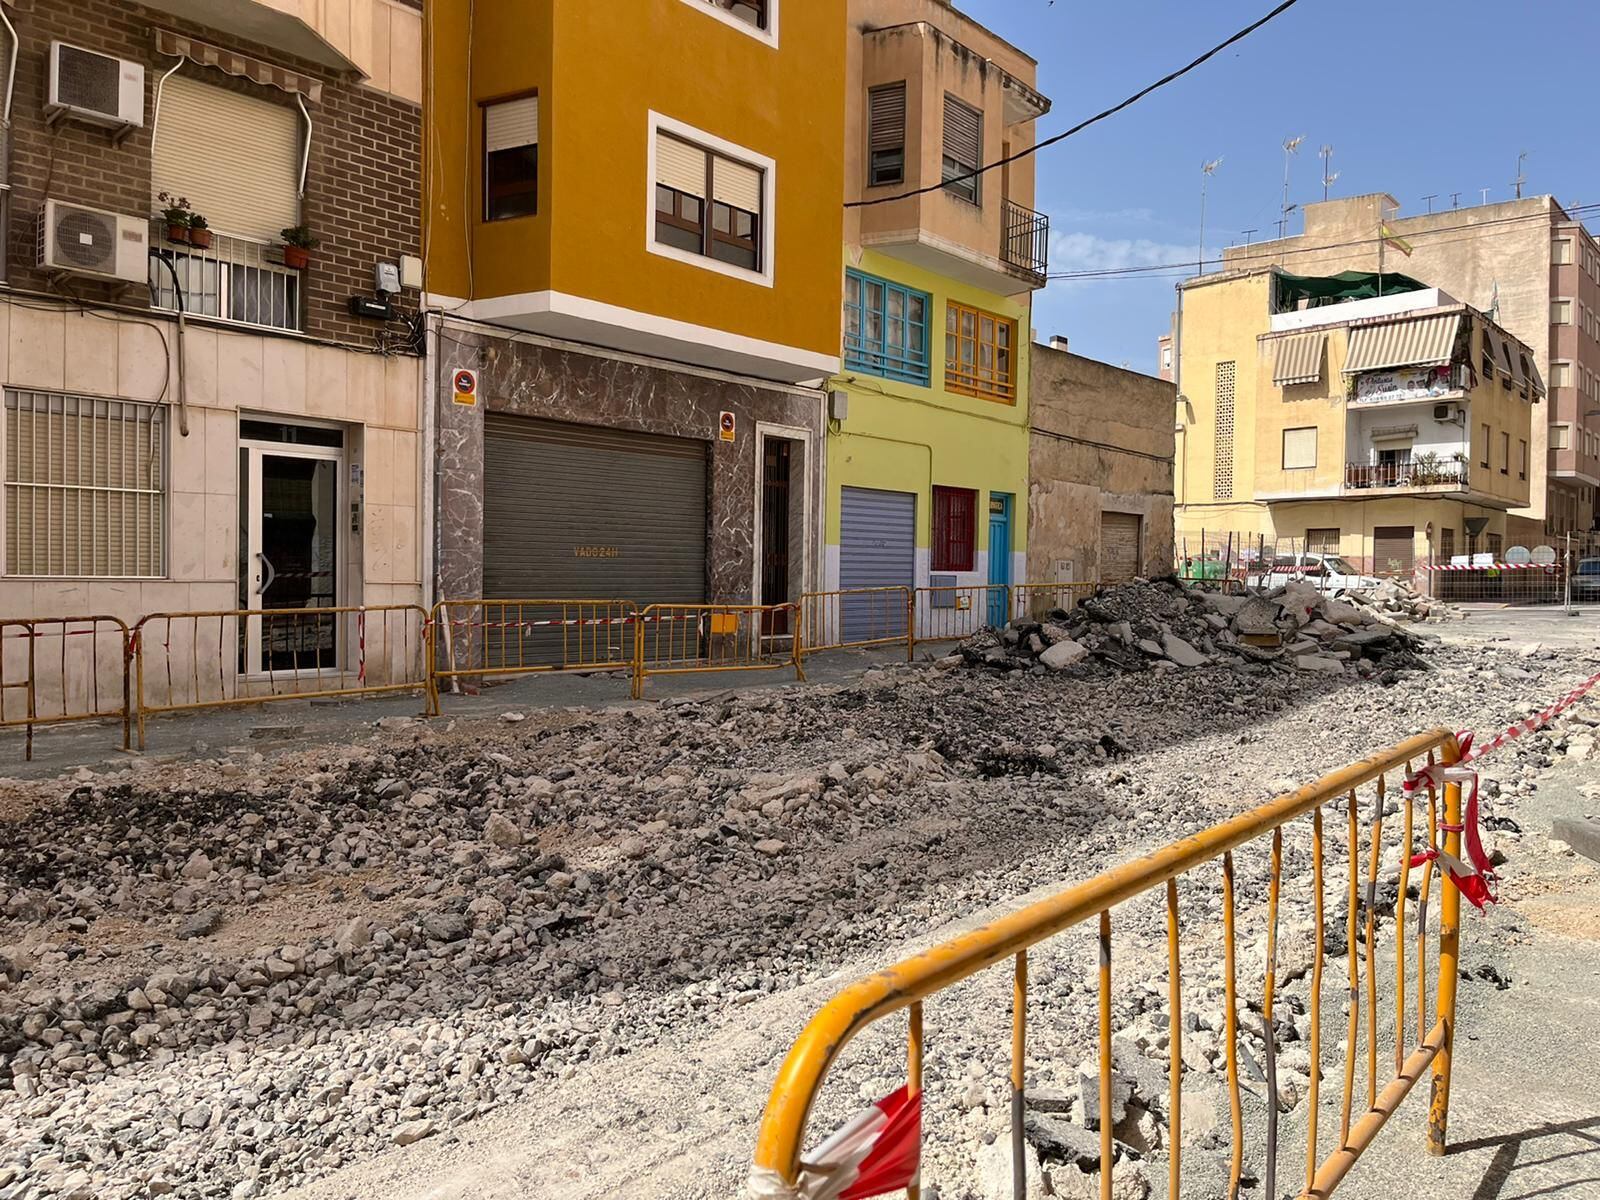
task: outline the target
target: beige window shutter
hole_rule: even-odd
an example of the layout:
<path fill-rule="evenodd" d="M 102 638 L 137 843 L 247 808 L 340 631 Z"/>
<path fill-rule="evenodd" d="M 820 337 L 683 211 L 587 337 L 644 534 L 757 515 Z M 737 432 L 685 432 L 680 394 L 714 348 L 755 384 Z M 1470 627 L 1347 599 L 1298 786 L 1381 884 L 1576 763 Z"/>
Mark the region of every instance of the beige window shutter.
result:
<path fill-rule="evenodd" d="M 895 150 L 904 146 L 906 122 L 906 83 L 901 82 L 872 88 L 869 93 L 869 148 L 874 151 Z"/>
<path fill-rule="evenodd" d="M 532 96 L 486 106 L 485 115 L 485 147 L 487 153 L 539 144 L 539 97 Z"/>
<path fill-rule="evenodd" d="M 741 209 L 758 214 L 762 211 L 762 173 L 759 169 L 721 157 L 713 159 L 713 200 Z"/>
<path fill-rule="evenodd" d="M 707 153 L 702 149 L 662 132 L 657 132 L 656 182 L 702 199 L 706 198 Z"/>
<path fill-rule="evenodd" d="M 960 100 L 947 94 L 945 98 L 944 123 L 944 154 L 967 169 L 975 169 L 982 165 L 981 116 L 978 111 Z"/>
<path fill-rule="evenodd" d="M 298 180 L 303 138 L 301 117 L 295 108 L 203 83 L 182 74 L 167 79 L 162 94 L 158 128 L 152 156 L 152 196 L 164 192 L 186 198 L 216 233 L 266 239 L 276 238 L 281 230 L 300 223 Z"/>

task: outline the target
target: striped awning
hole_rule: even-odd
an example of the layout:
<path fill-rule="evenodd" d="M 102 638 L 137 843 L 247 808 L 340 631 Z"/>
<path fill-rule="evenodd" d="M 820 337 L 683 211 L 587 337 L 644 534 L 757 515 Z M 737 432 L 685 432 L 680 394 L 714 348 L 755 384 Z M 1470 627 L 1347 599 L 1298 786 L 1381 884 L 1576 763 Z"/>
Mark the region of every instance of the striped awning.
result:
<path fill-rule="evenodd" d="M 163 55 L 187 59 L 199 66 L 215 68 L 231 75 L 302 96 L 313 103 L 321 102 L 322 83 L 315 78 L 169 30 L 157 28 L 155 34 L 157 52 Z"/>
<path fill-rule="evenodd" d="M 1277 344 L 1274 384 L 1280 386 L 1318 382 L 1322 377 L 1322 364 L 1327 335 L 1325 331 L 1302 334 L 1280 340 Z"/>
<path fill-rule="evenodd" d="M 1444 365 L 1450 361 L 1462 318 L 1460 313 L 1448 313 L 1377 325 L 1355 327 L 1350 331 L 1349 349 L 1344 369 L 1345 374 L 1399 367 Z"/>

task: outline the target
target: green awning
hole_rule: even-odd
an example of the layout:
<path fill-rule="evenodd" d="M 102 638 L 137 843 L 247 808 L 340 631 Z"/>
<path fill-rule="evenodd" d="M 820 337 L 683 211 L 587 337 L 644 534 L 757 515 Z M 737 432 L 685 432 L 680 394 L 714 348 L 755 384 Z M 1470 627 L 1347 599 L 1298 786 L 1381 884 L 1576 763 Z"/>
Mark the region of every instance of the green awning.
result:
<path fill-rule="evenodd" d="M 1392 272 L 1384 273 L 1348 271 L 1330 276 L 1302 276 L 1280 273 L 1277 277 L 1278 311 L 1294 311 L 1302 300 L 1307 301 L 1307 307 L 1315 307 L 1347 301 L 1372 298 L 1427 289 L 1428 285 L 1403 274 Z"/>

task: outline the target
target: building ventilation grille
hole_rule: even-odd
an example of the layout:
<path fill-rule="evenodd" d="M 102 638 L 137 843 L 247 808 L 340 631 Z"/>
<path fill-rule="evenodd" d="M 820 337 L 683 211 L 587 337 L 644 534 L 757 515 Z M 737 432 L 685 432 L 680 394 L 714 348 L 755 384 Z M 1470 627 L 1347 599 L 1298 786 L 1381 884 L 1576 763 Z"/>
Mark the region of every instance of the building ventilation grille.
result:
<path fill-rule="evenodd" d="M 1229 500 L 1233 498 L 1236 363 L 1232 361 L 1217 363 L 1215 385 L 1216 406 L 1213 492 L 1214 500 Z"/>

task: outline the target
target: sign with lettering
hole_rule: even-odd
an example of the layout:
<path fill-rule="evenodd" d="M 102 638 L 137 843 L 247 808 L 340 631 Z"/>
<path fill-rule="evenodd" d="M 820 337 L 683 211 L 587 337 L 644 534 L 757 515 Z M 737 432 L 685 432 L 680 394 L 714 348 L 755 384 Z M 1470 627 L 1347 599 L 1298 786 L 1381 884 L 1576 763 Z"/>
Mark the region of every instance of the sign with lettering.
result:
<path fill-rule="evenodd" d="M 1357 376 L 1355 383 L 1355 403 L 1376 403 L 1441 396 L 1460 389 L 1447 367 L 1430 367 L 1374 372 Z"/>
<path fill-rule="evenodd" d="M 725 442 L 734 442 L 736 434 L 736 420 L 734 412 L 722 411 L 719 417 L 719 438 Z"/>
<path fill-rule="evenodd" d="M 613 545 L 579 545 L 574 547 L 574 556 L 581 558 L 620 558 L 620 548 Z"/>
<path fill-rule="evenodd" d="M 479 380 L 477 371 L 469 369 L 458 369 L 452 373 L 453 394 L 455 404 L 466 406 L 475 406 L 477 402 Z"/>

